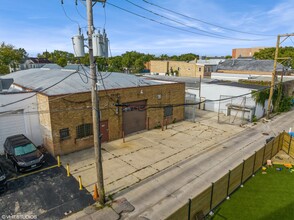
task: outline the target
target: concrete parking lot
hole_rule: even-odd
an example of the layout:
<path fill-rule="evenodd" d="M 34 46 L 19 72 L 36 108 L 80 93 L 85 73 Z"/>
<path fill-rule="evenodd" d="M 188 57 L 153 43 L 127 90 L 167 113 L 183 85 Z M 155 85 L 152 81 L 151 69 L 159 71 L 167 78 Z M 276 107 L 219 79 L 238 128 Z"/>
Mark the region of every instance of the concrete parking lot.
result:
<path fill-rule="evenodd" d="M 245 129 L 237 125 L 223 124 L 221 125 L 217 123 L 217 114 L 212 112 L 199 111 L 195 123 L 191 122 L 185 121 L 170 125 L 163 131 L 160 129 L 156 129 L 139 133 L 127 137 L 124 144 L 122 139 L 102 144 L 103 152 L 103 164 L 105 189 L 107 195 L 112 195 L 139 182 L 176 164 L 191 157 L 204 152 L 216 145 L 221 141 L 231 137 L 236 134 Z M 62 157 L 63 164 L 69 163 L 73 176 L 78 178 L 79 174 L 82 177 L 84 185 L 89 192 L 93 192 L 96 175 L 94 159 L 94 149 L 88 149 L 82 151 L 76 152 Z"/>
<path fill-rule="evenodd" d="M 79 190 L 79 185 L 75 178 L 66 176 L 66 172 L 63 167 L 51 166 L 56 164 L 55 159 L 47 153 L 45 155 L 46 159 L 46 163 L 41 169 L 26 173 L 15 173 L 12 163 L 3 156 L 0 157 L 0 163 L 5 168 L 8 178 L 7 191 L 0 195 L 0 212 L 3 219 L 7 219 L 11 216 L 17 216 L 13 218 L 23 219 L 27 218 L 36 219 L 62 219 L 67 213 L 79 211 L 93 203 L 92 196 L 85 190 Z"/>

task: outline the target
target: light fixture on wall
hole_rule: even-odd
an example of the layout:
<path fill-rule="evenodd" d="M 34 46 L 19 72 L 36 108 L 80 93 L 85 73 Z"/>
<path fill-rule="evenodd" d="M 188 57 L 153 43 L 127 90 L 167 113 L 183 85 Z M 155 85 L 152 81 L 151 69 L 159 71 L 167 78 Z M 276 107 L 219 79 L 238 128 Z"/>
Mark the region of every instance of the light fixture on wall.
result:
<path fill-rule="evenodd" d="M 144 94 L 143 90 L 141 88 L 140 93 L 141 95 Z"/>
<path fill-rule="evenodd" d="M 160 94 L 159 95 L 158 93 L 157 98 L 159 101 L 162 97 L 162 95 Z"/>

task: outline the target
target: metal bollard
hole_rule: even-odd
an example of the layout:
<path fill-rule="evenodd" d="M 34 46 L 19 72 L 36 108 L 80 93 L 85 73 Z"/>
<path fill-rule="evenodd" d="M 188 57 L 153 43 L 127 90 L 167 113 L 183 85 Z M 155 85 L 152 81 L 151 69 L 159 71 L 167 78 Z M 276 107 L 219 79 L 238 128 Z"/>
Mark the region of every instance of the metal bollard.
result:
<path fill-rule="evenodd" d="M 57 155 L 57 164 L 59 168 L 61 165 L 60 157 L 61 156 Z"/>
<path fill-rule="evenodd" d="M 70 175 L 70 170 L 68 162 L 66 166 L 67 173 L 67 177 L 71 176 Z"/>
<path fill-rule="evenodd" d="M 83 190 L 82 180 L 81 176 L 77 177 L 79 178 L 79 190 Z"/>

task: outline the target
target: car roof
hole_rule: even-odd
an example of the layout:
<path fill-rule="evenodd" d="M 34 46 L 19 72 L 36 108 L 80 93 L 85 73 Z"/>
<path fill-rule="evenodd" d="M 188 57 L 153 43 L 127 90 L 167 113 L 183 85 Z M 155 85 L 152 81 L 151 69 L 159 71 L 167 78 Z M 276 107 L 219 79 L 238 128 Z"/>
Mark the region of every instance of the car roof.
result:
<path fill-rule="evenodd" d="M 22 134 L 18 135 L 16 135 L 8 137 L 7 139 L 10 141 L 11 145 L 21 145 L 31 143 L 31 141 L 26 137 Z"/>

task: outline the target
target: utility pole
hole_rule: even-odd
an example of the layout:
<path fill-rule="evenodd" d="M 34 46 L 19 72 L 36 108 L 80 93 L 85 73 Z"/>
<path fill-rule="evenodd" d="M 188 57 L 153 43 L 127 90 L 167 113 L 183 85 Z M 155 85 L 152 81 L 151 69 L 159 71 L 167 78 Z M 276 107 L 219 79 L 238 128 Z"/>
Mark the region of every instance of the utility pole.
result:
<path fill-rule="evenodd" d="M 101 149 L 100 120 L 99 98 L 98 93 L 97 83 L 96 66 L 94 62 L 93 50 L 92 35 L 94 31 L 93 18 L 93 13 L 92 6 L 93 8 L 92 0 L 86 0 L 87 11 L 88 29 L 88 42 L 89 52 L 90 68 L 90 72 L 92 80 L 92 87 L 91 91 L 92 103 L 93 130 L 94 139 L 95 161 L 97 176 L 97 180 L 99 197 L 99 201 L 101 205 L 105 205 L 105 194 L 103 178 L 102 157 Z"/>
<path fill-rule="evenodd" d="M 200 74 L 199 90 L 199 110 L 201 107 L 201 84 L 202 78 Z"/>
<path fill-rule="evenodd" d="M 290 34 L 286 34 L 280 35 L 277 36 L 277 40 L 275 54 L 274 62 L 274 66 L 272 74 L 271 84 L 269 97 L 268 102 L 268 106 L 266 118 L 269 119 L 270 117 L 270 110 L 272 99 L 272 95 L 273 97 L 275 83 L 276 73 L 277 66 L 278 54 L 280 43 L 280 39 L 281 37 L 285 37 L 285 38 L 281 43 L 285 41 L 288 37 L 293 36 L 294 36 L 294 33 Z M 278 102 L 277 104 L 279 104 Z"/>

